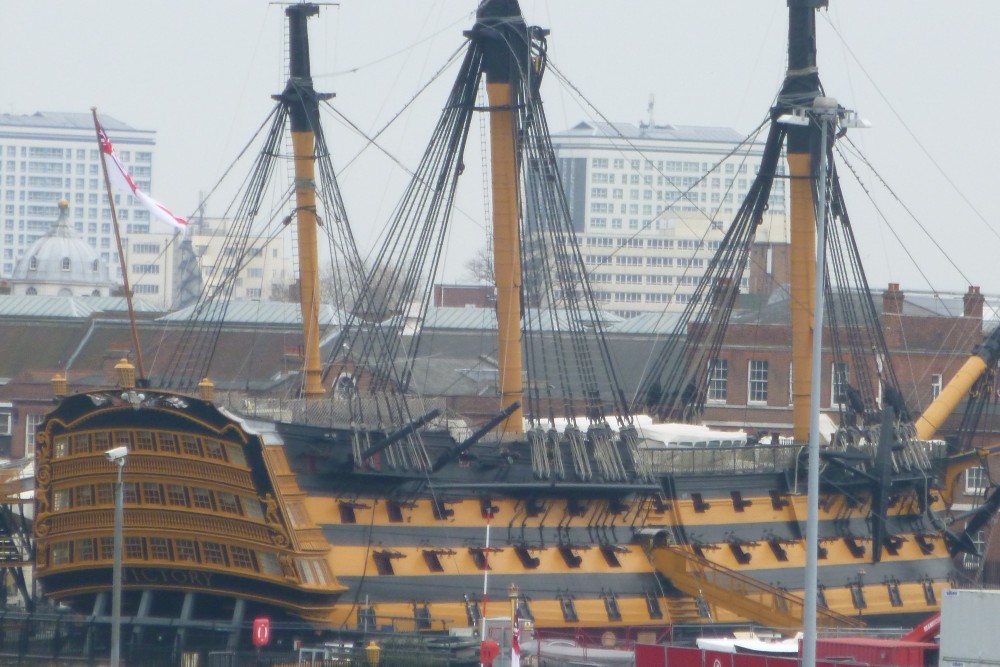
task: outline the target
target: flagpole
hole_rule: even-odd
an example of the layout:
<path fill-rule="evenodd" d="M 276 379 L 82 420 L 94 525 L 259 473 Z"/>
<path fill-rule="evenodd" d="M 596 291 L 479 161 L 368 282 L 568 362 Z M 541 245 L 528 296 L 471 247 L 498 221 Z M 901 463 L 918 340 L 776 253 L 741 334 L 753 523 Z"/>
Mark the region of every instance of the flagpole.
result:
<path fill-rule="evenodd" d="M 114 199 L 101 139 L 101 128 L 95 107 L 91 107 L 95 128 L 95 130 L 107 194 L 117 246 L 117 250 L 122 272 L 123 283 L 129 316 L 132 339 L 136 357 L 136 368 L 138 381 L 137 386 L 144 386 L 146 377 L 139 340 L 137 325 L 133 304 L 132 293 L 129 282 L 126 258 L 124 254 Z"/>
<path fill-rule="evenodd" d="M 520 667 L 520 649 L 519 632 L 518 611 L 517 606 L 519 594 L 518 586 L 514 583 L 511 583 L 508 588 L 508 592 L 510 600 L 511 628 L 511 654 L 510 667 Z"/>
<path fill-rule="evenodd" d="M 487 617 L 488 583 L 489 567 L 484 568 L 484 577 L 482 603 L 482 608 L 481 613 L 482 621 L 481 640 L 486 641 Z M 492 516 L 492 507 L 487 510 L 487 517 L 485 543 L 485 552 L 488 558 L 490 551 L 490 532 Z"/>

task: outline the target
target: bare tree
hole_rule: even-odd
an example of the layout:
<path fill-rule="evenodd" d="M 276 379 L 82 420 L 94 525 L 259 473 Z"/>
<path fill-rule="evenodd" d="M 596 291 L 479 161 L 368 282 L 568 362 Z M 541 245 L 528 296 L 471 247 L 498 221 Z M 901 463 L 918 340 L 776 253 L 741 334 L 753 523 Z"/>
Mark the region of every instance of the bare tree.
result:
<path fill-rule="evenodd" d="M 321 300 L 345 312 L 355 312 L 363 319 L 373 318 L 378 319 L 392 314 L 407 306 L 402 303 L 404 287 L 396 280 L 368 280 L 375 274 L 367 264 L 359 271 L 350 272 L 343 266 L 325 265 L 321 271 Z M 406 273 L 399 266 L 396 273 Z"/>
<path fill-rule="evenodd" d="M 482 247 L 474 253 L 472 257 L 465 262 L 463 277 L 474 282 L 495 286 L 496 282 L 493 259 L 491 249 L 488 245 Z"/>

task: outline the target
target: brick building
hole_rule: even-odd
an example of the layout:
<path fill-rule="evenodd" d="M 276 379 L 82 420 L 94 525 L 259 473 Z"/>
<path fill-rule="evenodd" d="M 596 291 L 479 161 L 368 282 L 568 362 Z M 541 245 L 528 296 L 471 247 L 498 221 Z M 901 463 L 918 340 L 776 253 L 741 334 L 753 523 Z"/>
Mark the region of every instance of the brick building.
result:
<path fill-rule="evenodd" d="M 706 412 L 706 422 L 721 427 L 741 427 L 748 424 L 759 424 L 762 430 L 787 432 L 792 426 L 791 384 L 792 360 L 788 301 L 787 296 L 754 306 L 751 300 L 734 313 L 719 358 L 723 369 L 710 391 Z M 918 415 L 935 398 L 942 388 L 968 358 L 972 350 L 983 338 L 983 298 L 978 287 L 971 287 L 962 298 L 942 296 L 908 296 L 893 282 L 882 294 L 876 304 L 902 393 L 909 408 Z M 825 344 L 824 350 L 821 404 L 823 410 L 836 413 L 838 405 L 834 401 L 834 358 L 829 345 Z M 872 359 L 866 369 L 846 367 L 848 381 L 863 372 L 875 378 L 877 370 Z M 946 422 L 945 431 L 955 427 L 954 418 Z M 843 380 L 845 369 L 840 367 L 837 381 Z M 830 341 L 830 330 L 825 329 L 824 342 Z"/>

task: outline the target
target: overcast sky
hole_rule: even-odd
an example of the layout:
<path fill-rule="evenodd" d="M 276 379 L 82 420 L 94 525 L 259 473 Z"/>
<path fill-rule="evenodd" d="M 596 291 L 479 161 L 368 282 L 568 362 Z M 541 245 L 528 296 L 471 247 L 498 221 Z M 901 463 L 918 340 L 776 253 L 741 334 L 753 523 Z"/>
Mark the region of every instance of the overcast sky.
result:
<path fill-rule="evenodd" d="M 970 282 L 1000 294 L 1000 272 L 995 270 L 1000 241 L 996 201 L 1000 141 L 997 131 L 1000 4 L 995 0 L 830 0 L 831 7 L 818 18 L 820 71 L 827 93 L 871 121 L 874 127 L 851 135 L 914 216 L 901 209 L 867 169 L 862 172 L 887 220 L 882 220 L 857 186 L 849 188 L 849 205 L 873 286 L 896 280 L 909 290 L 962 290 Z M 283 84 L 282 7 L 257 0 L 3 0 L 0 4 L 0 113 L 24 114 L 42 110 L 87 112 L 92 106 L 137 128 L 156 130 L 158 146 L 151 194 L 182 214 L 190 213 L 262 122 Z M 659 123 L 730 126 L 745 135 L 764 117 L 784 74 L 787 10 L 784 0 L 521 0 L 527 22 L 550 28 L 550 59 L 607 119 L 622 121 L 646 120 L 649 95 L 655 95 L 654 119 Z M 471 26 L 476 0 L 343 0 L 310 21 L 314 78 L 318 90 L 336 92 L 335 107 L 369 133 L 380 129 L 432 76 L 463 42 L 461 31 Z M 403 177 L 391 163 L 373 154 L 351 164 L 341 177 L 350 219 L 368 244 L 402 193 Z M 435 83 L 416 106 L 384 139 L 385 147 L 410 167 L 417 163 L 455 74 L 453 68 Z M 595 114 L 551 74 L 542 88 L 551 128 L 557 132 Z M 481 243 L 481 198 L 465 199 L 449 265 L 460 266 L 468 249 Z M 359 148 L 358 139 L 340 124 L 326 123 L 336 167 L 343 168 Z M 212 201 L 208 213 L 220 213 L 225 201 Z"/>

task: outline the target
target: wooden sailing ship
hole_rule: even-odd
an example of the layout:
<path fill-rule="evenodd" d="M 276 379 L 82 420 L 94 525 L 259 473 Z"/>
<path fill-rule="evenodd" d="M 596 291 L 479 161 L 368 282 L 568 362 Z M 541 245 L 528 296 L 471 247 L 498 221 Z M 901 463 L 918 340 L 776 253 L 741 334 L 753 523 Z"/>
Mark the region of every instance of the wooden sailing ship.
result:
<path fill-rule="evenodd" d="M 169 365 L 144 379 L 123 359 L 118 386 L 62 396 L 37 434 L 36 574 L 47 596 L 86 614 L 107 614 L 112 579 L 114 468 L 103 457 L 107 449 L 125 446 L 124 612 L 137 627 L 166 618 L 188 623 L 240 623 L 259 614 L 307 621 L 318 629 L 359 631 L 442 631 L 479 625 L 486 599 L 503 599 L 515 584 L 521 617 L 544 629 L 639 630 L 744 620 L 784 629 L 801 626 L 806 502 L 802 446 L 808 435 L 809 350 L 817 199 L 828 187 L 815 179 L 817 161 L 830 158 L 814 123 L 773 126 L 761 171 L 680 329 L 644 382 L 643 399 L 632 405 L 621 393 L 562 197 L 538 89 L 546 66 L 546 31 L 526 26 L 515 0 L 486 0 L 481 4 L 458 79 L 404 204 L 394 238 L 385 245 L 375 270 L 366 271 L 353 245 L 332 176 L 309 67 L 306 20 L 319 9 L 307 3 L 288 6 L 291 72 L 256 172 L 263 175 L 288 123 L 295 152 L 295 201 L 289 204 L 299 234 L 304 348 L 301 397 L 265 418 L 248 399 L 245 414 L 214 403 L 206 343 L 228 300 L 209 293 L 195 311 L 194 324 Z M 820 504 L 820 626 L 904 622 L 936 611 L 953 572 L 950 552 L 964 541 L 941 524 L 947 488 L 965 462 L 949 462 L 929 439 L 943 419 L 997 360 L 997 341 L 990 339 L 914 426 L 902 409 L 887 410 L 891 371 L 863 386 L 841 433 L 825 449 Z M 705 402 L 705 382 L 735 298 L 742 271 L 784 147 L 792 174 L 792 255 L 800 258 L 793 301 L 795 445 L 759 442 L 737 447 L 645 450 L 633 411 L 649 408 L 665 419 L 696 420 Z M 418 339 L 405 340 L 398 331 L 413 311 L 378 297 L 394 293 L 402 304 L 427 303 L 424 282 L 437 268 L 435 255 L 449 218 L 471 117 L 478 109 L 490 115 L 500 398 L 495 417 L 459 437 L 433 406 L 407 391 Z M 337 355 L 324 362 L 320 354 L 318 221 L 347 248 L 345 290 L 357 287 L 353 320 L 334 338 Z M 771 116 L 776 120 L 820 97 L 813 17 L 822 0 L 789 0 L 789 73 Z M 870 294 L 833 285 L 859 303 L 863 315 L 836 325 L 865 337 L 860 346 L 886 352 L 869 317 Z M 260 208 L 252 193 L 240 213 L 252 219 Z M 847 220 L 834 179 L 835 220 Z M 483 81 L 489 102 L 476 101 Z M 566 382 L 541 382 L 547 372 Z"/>

